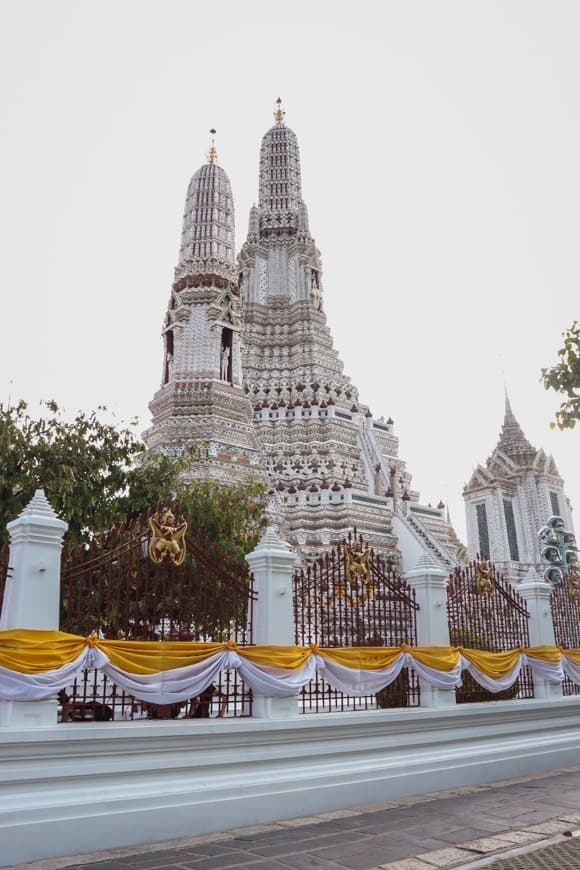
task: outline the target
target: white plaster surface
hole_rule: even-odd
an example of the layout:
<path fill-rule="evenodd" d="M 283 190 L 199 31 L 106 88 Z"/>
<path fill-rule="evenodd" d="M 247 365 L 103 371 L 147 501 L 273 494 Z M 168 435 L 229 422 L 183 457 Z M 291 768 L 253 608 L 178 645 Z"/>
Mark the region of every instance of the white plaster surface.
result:
<path fill-rule="evenodd" d="M 362 803 L 520 775 L 577 762 L 580 745 L 580 699 L 574 697 L 547 701 L 506 701 L 446 708 L 302 716 L 287 720 L 232 720 L 118 723 L 80 723 L 18 732 L 0 729 L 0 865 L 5 866 L 34 859 L 202 833 L 324 811 Z"/>

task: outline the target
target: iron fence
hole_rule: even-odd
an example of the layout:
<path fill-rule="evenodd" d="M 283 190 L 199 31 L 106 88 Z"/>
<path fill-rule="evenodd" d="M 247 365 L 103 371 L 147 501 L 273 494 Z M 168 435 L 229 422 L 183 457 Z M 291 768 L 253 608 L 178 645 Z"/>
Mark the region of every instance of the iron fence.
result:
<path fill-rule="evenodd" d="M 240 644 L 252 644 L 253 607 L 255 596 L 252 579 L 244 562 L 235 562 L 217 551 L 200 530 L 190 530 L 185 534 L 186 554 L 183 564 L 177 565 L 167 558 L 156 564 L 150 556 L 151 531 L 148 516 L 142 516 L 130 524 L 70 550 L 64 559 L 61 575 L 61 630 L 84 635 L 95 633 L 108 639 L 201 641 L 222 642 L 232 639 Z M 100 718 L 131 719 L 147 717 L 176 718 L 195 714 L 192 704 L 147 707 L 117 687 L 102 673 L 88 670 L 62 696 L 64 718 Z M 252 698 L 250 690 L 233 670 L 221 673 L 212 695 L 205 699 L 204 715 L 221 712 L 234 717 L 251 715 Z"/>
<path fill-rule="evenodd" d="M 529 645 L 529 615 L 526 603 L 510 583 L 497 572 L 494 565 L 484 560 L 476 560 L 456 570 L 449 579 L 447 601 L 450 641 L 452 645 L 490 651 L 500 651 Z M 533 683 L 530 668 L 524 666 L 517 681 L 510 689 L 495 694 L 483 689 L 465 670 L 462 676 L 463 686 L 456 691 L 457 703 L 463 703 L 523 698 L 533 698 Z"/>
<path fill-rule="evenodd" d="M 362 537 L 354 531 L 344 542 L 335 545 L 318 560 L 296 571 L 293 584 L 295 627 L 295 640 L 298 645 L 317 644 L 324 647 L 379 646 L 397 646 L 403 642 L 416 645 L 416 604 L 414 591 L 394 571 L 385 557 L 368 548 Z M 299 708 L 302 713 L 333 712 L 390 707 L 416 707 L 420 702 L 418 678 L 412 669 L 405 669 L 395 681 L 376 695 L 353 697 L 334 689 L 319 676 L 301 691 Z M 353 570 L 353 556 L 364 567 L 358 571 Z"/>
<path fill-rule="evenodd" d="M 554 586 L 551 597 L 551 609 L 556 646 L 569 649 L 580 649 L 580 601 L 571 598 L 568 584 L 564 582 Z M 568 676 L 562 683 L 564 695 L 580 695 L 580 687 L 574 684 Z"/>

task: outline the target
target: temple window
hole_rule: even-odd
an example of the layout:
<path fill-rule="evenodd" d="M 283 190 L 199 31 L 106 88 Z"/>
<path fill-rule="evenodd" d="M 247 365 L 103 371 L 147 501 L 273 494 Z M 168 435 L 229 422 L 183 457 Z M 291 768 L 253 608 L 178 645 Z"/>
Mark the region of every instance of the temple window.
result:
<path fill-rule="evenodd" d="M 232 358 L 233 352 L 233 332 L 231 328 L 225 327 L 222 330 L 220 357 L 220 379 L 231 384 L 233 383 L 233 362 Z"/>
<path fill-rule="evenodd" d="M 165 354 L 164 365 L 163 384 L 167 384 L 169 381 L 173 364 L 174 350 L 174 336 L 172 330 L 168 330 L 165 334 Z"/>
<path fill-rule="evenodd" d="M 479 549 L 481 556 L 488 558 L 490 557 L 489 549 L 489 534 L 486 510 L 486 505 L 484 503 L 476 505 L 476 511 L 479 542 Z"/>
<path fill-rule="evenodd" d="M 512 501 L 508 499 L 503 500 L 509 549 L 510 553 L 510 559 L 513 561 L 519 561 L 519 554 L 515 522 Z"/>

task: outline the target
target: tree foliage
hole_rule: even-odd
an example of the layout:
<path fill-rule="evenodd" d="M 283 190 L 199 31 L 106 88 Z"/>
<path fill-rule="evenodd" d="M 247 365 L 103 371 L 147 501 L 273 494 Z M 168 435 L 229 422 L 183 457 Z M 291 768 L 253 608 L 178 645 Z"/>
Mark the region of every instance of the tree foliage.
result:
<path fill-rule="evenodd" d="M 559 362 L 550 368 L 542 370 L 542 378 L 545 388 L 554 390 L 565 397 L 560 407 L 556 413 L 556 421 L 550 424 L 551 428 L 571 429 L 580 418 L 580 324 L 575 321 L 570 329 L 563 333 L 564 341 L 563 345 L 558 352 Z"/>
<path fill-rule="evenodd" d="M 211 481 L 187 481 L 192 463 L 199 461 L 199 450 L 194 448 L 184 456 L 176 459 L 154 451 L 148 451 L 135 435 L 136 422 L 118 428 L 102 421 L 98 416 L 105 408 L 89 413 L 81 412 L 68 421 L 55 401 L 43 403 L 46 413 L 39 419 L 32 418 L 24 400 L 10 407 L 0 404 L 0 543 L 7 540 L 6 523 L 15 518 L 29 502 L 37 488 L 43 488 L 55 511 L 69 523 L 68 541 L 82 541 L 149 511 L 158 503 L 177 502 L 181 513 L 186 515 L 191 526 L 203 529 L 219 549 L 242 556 L 256 544 L 263 521 L 264 509 L 261 486 L 256 484 L 222 487 Z"/>

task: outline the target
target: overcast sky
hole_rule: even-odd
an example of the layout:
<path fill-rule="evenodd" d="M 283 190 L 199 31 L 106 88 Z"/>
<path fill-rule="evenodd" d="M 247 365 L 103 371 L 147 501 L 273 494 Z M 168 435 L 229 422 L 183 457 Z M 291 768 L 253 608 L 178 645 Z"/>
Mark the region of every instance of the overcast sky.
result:
<path fill-rule="evenodd" d="M 496 444 L 504 409 L 504 374 L 515 413 L 531 443 L 553 454 L 573 504 L 580 505 L 579 430 L 563 433 L 548 429 L 559 399 L 539 384 L 541 368 L 554 363 L 564 329 L 580 316 L 580 116 L 580 3 L 555 0 L 328 2 L 137 0 L 86 2 L 3 0 L 0 6 L 0 281 L 3 299 L 0 350 L 0 400 L 56 398 L 70 412 L 106 404 L 121 419 L 139 416 L 141 430 L 149 426 L 148 402 L 159 385 L 162 352 L 160 331 L 177 257 L 185 193 L 190 176 L 206 158 L 209 127 L 216 127 L 219 158 L 231 178 L 237 213 L 237 249 L 245 238 L 249 206 L 256 200 L 259 146 L 280 94 L 301 148 L 304 197 L 309 207 L 310 226 L 323 256 L 325 309 L 345 369 L 376 416 L 394 417 L 402 455 L 425 502 L 446 501 L 459 533 L 464 537 L 463 485 Z"/>

